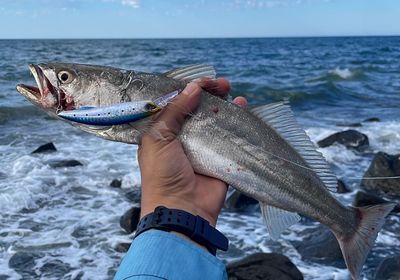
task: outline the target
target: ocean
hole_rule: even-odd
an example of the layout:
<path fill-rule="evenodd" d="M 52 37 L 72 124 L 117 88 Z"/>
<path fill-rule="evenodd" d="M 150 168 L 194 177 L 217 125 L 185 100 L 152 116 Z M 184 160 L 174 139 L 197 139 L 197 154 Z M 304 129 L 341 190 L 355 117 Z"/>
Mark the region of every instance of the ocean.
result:
<path fill-rule="evenodd" d="M 376 152 L 381 151 L 391 154 L 400 154 L 400 37 L 338 37 L 334 38 L 300 38 L 124 40 L 0 40 L 0 279 L 111 279 L 124 254 L 114 250 L 120 242 L 128 242 L 132 236 L 125 234 L 119 226 L 119 217 L 134 204 L 125 197 L 128 190 L 141 187 L 135 146 L 107 141 L 85 133 L 65 123 L 51 118 L 23 98 L 15 89 L 17 83 L 34 84 L 34 80 L 27 68 L 27 64 L 53 61 L 98 64 L 149 72 L 165 72 L 173 68 L 196 63 L 207 63 L 215 66 L 218 76 L 231 80 L 233 96 L 244 95 L 251 105 L 264 104 L 289 99 L 296 117 L 314 142 L 336 132 L 348 129 L 349 125 L 373 117 L 379 118 L 380 122 L 366 122 L 355 129 L 369 136 L 370 146 L 368 152 L 358 153 L 339 145 L 319 149 L 332 166 L 333 170 L 353 191 L 347 194 L 336 194 L 337 198 L 344 203 L 350 205 L 364 173 Z M 259 251 L 283 253 L 300 269 L 306 279 L 347 279 L 347 270 L 341 266 L 302 259 L 293 244 L 303 240 L 302 231 L 316 228 L 318 224 L 308 220 L 291 227 L 277 243 L 270 240 L 257 210 L 241 212 L 223 210 L 217 227 L 231 240 L 231 249 L 219 256 L 227 263 Z M 390 215 L 363 269 L 363 279 L 372 279 L 377 265 L 386 256 L 400 255 L 399 216 Z M 53 142 L 59 151 L 47 154 L 30 154 L 34 149 L 47 142 Z M 67 159 L 79 160 L 84 165 L 68 168 L 52 168 L 50 163 Z M 122 189 L 112 188 L 108 185 L 115 178 L 122 179 Z"/>

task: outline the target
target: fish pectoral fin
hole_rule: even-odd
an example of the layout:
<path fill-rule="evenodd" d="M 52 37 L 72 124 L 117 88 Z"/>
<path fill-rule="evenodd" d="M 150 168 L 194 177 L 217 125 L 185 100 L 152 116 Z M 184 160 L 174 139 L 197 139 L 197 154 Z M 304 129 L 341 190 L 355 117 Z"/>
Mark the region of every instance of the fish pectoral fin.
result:
<path fill-rule="evenodd" d="M 291 109 L 287 102 L 279 102 L 252 108 L 251 112 L 257 117 L 276 130 L 301 156 L 305 161 L 310 169 L 312 169 L 319 177 L 330 192 L 337 192 L 337 179 L 330 169 L 329 165 L 321 153 L 317 151 L 315 146 L 306 133 L 297 122 Z"/>
<path fill-rule="evenodd" d="M 196 65 L 191 65 L 184 67 L 174 69 L 163 74 L 166 76 L 177 80 L 180 80 L 188 82 L 189 82 L 199 78 L 206 77 L 214 79 L 216 76 L 216 72 L 214 67 L 210 65 L 200 64 L 194 64 Z"/>
<path fill-rule="evenodd" d="M 292 225 L 296 223 L 300 220 L 300 216 L 296 213 L 291 212 L 278 208 L 269 205 L 265 203 L 260 202 L 261 211 L 263 219 L 272 240 L 277 240 L 281 234 L 288 228 Z"/>

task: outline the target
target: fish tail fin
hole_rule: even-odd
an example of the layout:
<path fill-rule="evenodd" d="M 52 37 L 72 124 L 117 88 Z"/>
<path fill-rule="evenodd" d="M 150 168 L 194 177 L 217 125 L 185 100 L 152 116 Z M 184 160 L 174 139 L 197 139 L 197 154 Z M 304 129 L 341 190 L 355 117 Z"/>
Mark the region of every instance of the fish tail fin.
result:
<path fill-rule="evenodd" d="M 393 203 L 387 203 L 366 207 L 354 208 L 357 213 L 357 219 L 358 221 L 353 232 L 348 234 L 339 234 L 335 233 L 336 238 L 337 238 L 343 255 L 348 269 L 353 280 L 358 279 L 365 261 L 369 252 L 373 246 L 375 240 L 385 221 L 385 217 L 392 211 L 395 206 Z"/>

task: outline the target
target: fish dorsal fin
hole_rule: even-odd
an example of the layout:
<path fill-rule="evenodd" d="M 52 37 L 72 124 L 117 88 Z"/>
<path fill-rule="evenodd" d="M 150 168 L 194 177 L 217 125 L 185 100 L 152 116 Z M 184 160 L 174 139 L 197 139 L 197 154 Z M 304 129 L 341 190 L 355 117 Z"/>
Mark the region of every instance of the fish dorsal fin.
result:
<path fill-rule="evenodd" d="M 178 80 L 189 81 L 187 82 L 200 78 L 205 77 L 212 78 L 212 79 L 216 77 L 216 72 L 213 66 L 202 64 L 194 64 L 196 65 L 191 65 L 184 67 L 174 69 L 163 74 L 166 76 L 177 80 Z"/>
<path fill-rule="evenodd" d="M 285 210 L 271 206 L 267 204 L 260 202 L 261 211 L 263 219 L 268 231 L 270 236 L 272 240 L 277 240 L 281 234 L 283 232 L 292 225 L 296 223 L 300 220 L 300 216 L 296 213 L 289 212 Z"/>
<path fill-rule="evenodd" d="M 328 164 L 320 152 L 317 151 L 314 145 L 306 133 L 299 125 L 295 119 L 292 111 L 287 102 L 278 102 L 253 108 L 251 112 L 275 129 L 302 157 L 308 165 L 320 178 L 328 189 L 330 191 L 337 192 L 337 179 L 330 169 Z"/>

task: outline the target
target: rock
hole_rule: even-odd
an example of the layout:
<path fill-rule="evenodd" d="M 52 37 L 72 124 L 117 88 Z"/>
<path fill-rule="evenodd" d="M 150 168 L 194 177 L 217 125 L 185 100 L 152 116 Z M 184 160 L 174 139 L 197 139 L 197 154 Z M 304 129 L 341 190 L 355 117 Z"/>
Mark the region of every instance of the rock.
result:
<path fill-rule="evenodd" d="M 372 180 L 367 178 L 383 177 L 387 177 L 400 176 L 400 154 L 395 155 L 391 155 L 381 152 L 380 152 L 375 155 L 368 169 L 365 173 L 362 180 L 361 185 L 362 188 L 373 192 L 386 194 L 394 196 L 400 196 L 400 179 L 396 178 L 392 179 L 381 179 L 383 180 L 376 179 Z"/>
<path fill-rule="evenodd" d="M 42 279 L 50 279 L 48 278 L 62 279 L 65 275 L 71 271 L 71 269 L 70 265 L 61 261 L 62 260 L 54 259 L 56 260 L 51 260 L 45 263 L 40 269 L 41 274 L 40 275 Z"/>
<path fill-rule="evenodd" d="M 284 280 L 303 280 L 303 275 L 298 269 L 286 256 L 274 253 L 256 253 L 234 263 L 230 263 L 227 267 L 228 280 L 277 280 L 275 279 Z"/>
<path fill-rule="evenodd" d="M 342 127 L 362 127 L 362 124 L 358 122 L 359 123 L 338 123 L 335 125 Z"/>
<path fill-rule="evenodd" d="M 51 166 L 49 167 L 55 168 L 72 167 L 78 166 L 82 166 L 84 165 L 80 162 L 76 160 L 54 160 L 47 163 Z"/>
<path fill-rule="evenodd" d="M 247 196 L 236 190 L 233 190 L 229 196 L 227 198 L 225 202 L 225 206 L 227 209 L 234 210 L 242 210 L 252 205 L 257 205 L 258 201 L 252 198 Z"/>
<path fill-rule="evenodd" d="M 346 268 L 339 245 L 335 237 L 331 231 L 325 226 L 320 225 L 316 228 L 308 229 L 304 230 L 301 234 L 303 237 L 303 241 L 293 241 L 294 246 L 304 260 L 309 260 L 313 262 L 317 262 L 332 265 L 339 267 Z"/>
<path fill-rule="evenodd" d="M 122 180 L 117 179 L 113 179 L 111 183 L 110 182 L 110 187 L 115 188 L 121 188 L 122 184 Z"/>
<path fill-rule="evenodd" d="M 342 180 L 339 179 L 337 183 L 337 192 L 340 193 L 347 193 L 351 191 Z"/>
<path fill-rule="evenodd" d="M 53 143 L 51 142 L 45 144 L 40 146 L 32 152 L 32 154 L 39 153 L 49 153 L 56 152 L 57 150 Z"/>
<path fill-rule="evenodd" d="M 399 280 L 400 278 L 400 256 L 394 256 L 392 257 L 386 257 L 386 258 L 382 260 L 377 269 L 374 280 Z"/>
<path fill-rule="evenodd" d="M 124 196 L 129 202 L 139 204 L 140 202 L 141 193 L 141 189 L 139 188 L 128 189 L 124 194 Z"/>
<path fill-rule="evenodd" d="M 140 214 L 140 207 L 133 207 L 127 211 L 120 219 L 120 225 L 127 233 L 131 233 L 136 230 L 138 222 L 139 222 Z"/>
<path fill-rule="evenodd" d="M 115 248 L 116 251 L 121 253 L 125 253 L 129 250 L 131 243 L 119 243 Z"/>
<path fill-rule="evenodd" d="M 369 141 L 367 135 L 366 135 L 355 130 L 348 130 L 340 132 L 331 135 L 317 142 L 320 148 L 321 147 L 326 147 L 330 146 L 335 143 L 338 143 L 343 145 L 347 147 L 348 148 L 354 149 L 358 151 L 363 151 L 367 148 L 369 147 Z"/>
<path fill-rule="evenodd" d="M 379 204 L 391 202 L 373 194 L 362 191 L 358 191 L 355 196 L 353 202 L 353 206 L 358 207 L 362 207 L 366 206 Z M 391 211 L 395 213 L 396 213 L 400 212 L 400 206 L 399 204 Z"/>
<path fill-rule="evenodd" d="M 364 122 L 380 122 L 381 120 L 379 118 L 375 117 L 370 117 L 372 118 L 368 118 L 364 120 L 362 121 Z"/>
<path fill-rule="evenodd" d="M 36 253 L 26 252 L 21 251 L 14 254 L 10 259 L 8 264 L 10 268 L 15 270 L 18 273 L 24 276 L 28 275 L 29 276 L 34 278 L 35 274 L 32 274 L 34 270 L 35 264 L 35 260 L 41 257 L 40 255 Z"/>

